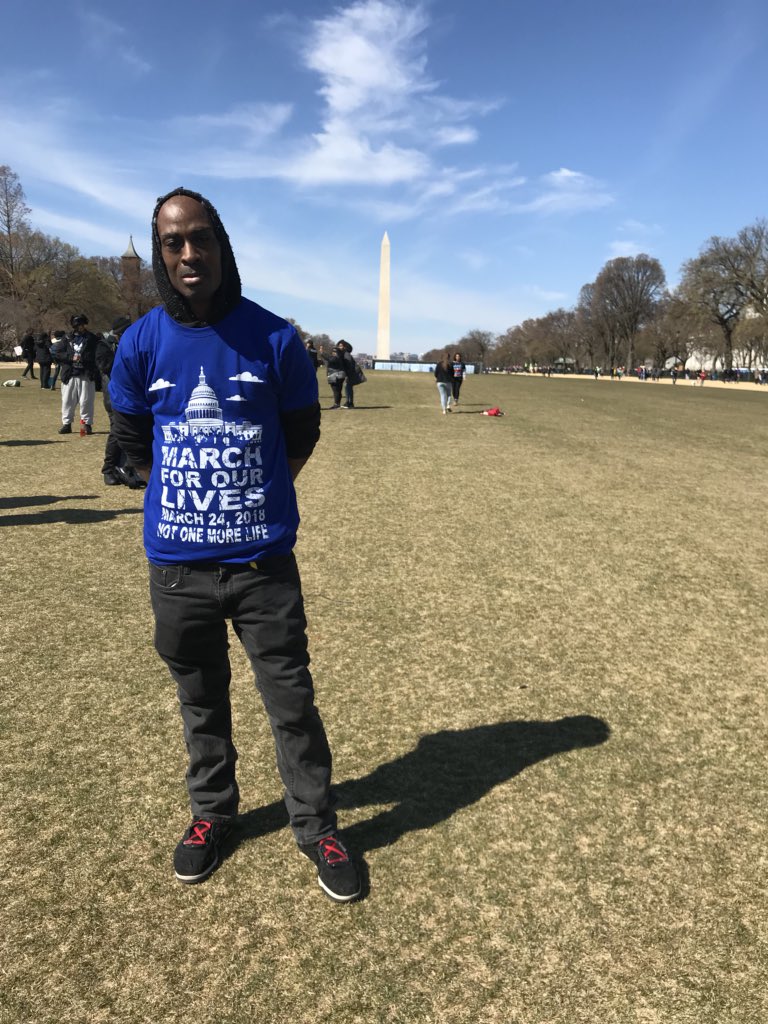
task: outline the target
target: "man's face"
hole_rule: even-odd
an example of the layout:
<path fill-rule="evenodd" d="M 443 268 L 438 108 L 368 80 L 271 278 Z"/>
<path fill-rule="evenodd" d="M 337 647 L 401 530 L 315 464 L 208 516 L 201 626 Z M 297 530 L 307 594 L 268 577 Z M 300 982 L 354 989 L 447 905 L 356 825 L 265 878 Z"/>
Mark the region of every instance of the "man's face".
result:
<path fill-rule="evenodd" d="M 171 284 L 188 303 L 193 312 L 201 319 L 206 319 L 210 310 L 212 297 L 220 286 L 222 278 L 220 246 L 206 210 L 198 201 L 186 196 L 176 196 L 168 200 L 161 208 L 157 217 L 157 226 L 163 259 Z"/>

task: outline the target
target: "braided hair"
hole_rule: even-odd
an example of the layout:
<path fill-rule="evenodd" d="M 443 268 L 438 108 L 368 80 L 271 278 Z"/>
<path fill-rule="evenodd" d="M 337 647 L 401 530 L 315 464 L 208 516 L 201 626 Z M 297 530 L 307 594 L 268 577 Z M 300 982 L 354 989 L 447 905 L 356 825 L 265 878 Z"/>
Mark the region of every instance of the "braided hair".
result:
<path fill-rule="evenodd" d="M 182 196 L 192 198 L 201 204 L 207 212 L 216 238 L 220 246 L 222 282 L 213 296 L 211 312 L 207 322 L 214 323 L 222 319 L 238 305 L 241 299 L 241 281 L 228 235 L 214 206 L 200 194 L 182 187 L 178 187 L 158 199 L 152 216 L 152 265 L 157 288 L 167 312 L 178 322 L 193 325 L 200 322 L 182 296 L 171 284 L 163 258 L 161 244 L 157 226 L 157 220 L 160 209 L 171 197 Z"/>

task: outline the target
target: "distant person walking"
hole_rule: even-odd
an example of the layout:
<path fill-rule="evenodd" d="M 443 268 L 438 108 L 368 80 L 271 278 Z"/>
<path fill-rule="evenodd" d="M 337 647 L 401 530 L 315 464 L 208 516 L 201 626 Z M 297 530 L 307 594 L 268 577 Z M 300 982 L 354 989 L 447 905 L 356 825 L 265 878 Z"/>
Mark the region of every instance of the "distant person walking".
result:
<path fill-rule="evenodd" d="M 21 375 L 22 378 L 26 378 L 28 374 L 33 381 L 37 379 L 34 373 L 35 338 L 31 331 L 28 331 L 26 335 L 22 338 L 21 344 L 22 356 L 26 363 L 26 367 Z"/>
<path fill-rule="evenodd" d="M 35 351 L 35 359 L 39 365 L 40 381 L 40 387 L 43 389 L 49 389 L 49 384 L 52 360 L 51 351 L 51 342 L 49 332 L 42 331 L 36 335 L 34 347 Z"/>
<path fill-rule="evenodd" d="M 434 373 L 437 383 L 437 387 L 440 399 L 442 413 L 445 415 L 451 411 L 450 407 L 452 394 L 453 372 L 453 365 L 449 355 L 446 351 L 441 361 L 437 363 Z"/>
<path fill-rule="evenodd" d="M 466 365 L 463 360 L 461 352 L 454 352 L 452 367 L 452 378 L 451 382 L 452 392 L 452 399 L 453 405 L 458 405 L 460 392 L 463 381 L 466 374 Z"/>

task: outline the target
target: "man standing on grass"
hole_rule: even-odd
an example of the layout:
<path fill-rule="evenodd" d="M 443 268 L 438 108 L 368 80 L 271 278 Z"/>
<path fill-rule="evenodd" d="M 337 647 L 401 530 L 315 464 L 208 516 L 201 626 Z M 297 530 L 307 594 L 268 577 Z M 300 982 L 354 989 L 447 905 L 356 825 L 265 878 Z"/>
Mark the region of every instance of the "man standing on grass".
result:
<path fill-rule="evenodd" d="M 117 442 L 146 481 L 144 534 L 155 623 L 155 645 L 176 683 L 189 759 L 187 781 L 193 819 L 174 852 L 175 875 L 183 883 L 201 882 L 218 866 L 223 842 L 238 811 L 237 754 L 232 740 L 227 619 L 247 651 L 270 722 L 292 830 L 301 851 L 316 864 L 320 886 L 334 900 L 347 903 L 361 894 L 359 873 L 338 836 L 336 816 L 330 802 L 331 752 L 314 700 L 301 587 L 293 550 L 299 518 L 293 482 L 319 439 L 320 412 L 316 373 L 293 326 L 242 296 L 240 279 L 228 236 L 213 205 L 201 195 L 179 188 L 158 200 L 152 221 L 154 275 L 163 302 L 126 331 L 118 349 L 110 385 Z"/>
<path fill-rule="evenodd" d="M 80 411 L 80 437 L 92 436 L 94 411 L 96 368 L 95 356 L 97 341 L 96 336 L 87 329 L 88 319 L 85 314 L 76 314 L 69 319 L 72 331 L 56 358 L 62 368 L 61 376 L 62 384 L 62 405 L 61 409 L 62 425 L 58 434 L 67 434 L 72 432 L 72 422 L 77 406 Z"/>

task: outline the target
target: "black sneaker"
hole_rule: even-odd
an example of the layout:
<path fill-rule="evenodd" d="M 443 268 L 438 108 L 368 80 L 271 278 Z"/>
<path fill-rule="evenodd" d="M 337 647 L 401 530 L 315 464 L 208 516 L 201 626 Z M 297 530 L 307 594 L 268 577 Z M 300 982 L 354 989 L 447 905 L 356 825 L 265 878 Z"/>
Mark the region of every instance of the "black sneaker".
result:
<path fill-rule="evenodd" d="M 64 423 L 58 431 L 59 434 L 68 434 L 72 433 L 71 423 Z"/>
<path fill-rule="evenodd" d="M 123 466 L 121 467 L 116 467 L 116 473 L 120 479 L 120 481 L 131 489 L 141 489 L 146 487 L 146 483 L 131 466 Z"/>
<path fill-rule="evenodd" d="M 230 831 L 229 822 L 219 820 L 215 821 L 200 817 L 195 817 L 177 846 L 174 855 L 174 872 L 177 879 L 186 884 L 193 884 L 202 881 L 209 876 L 218 865 L 221 845 Z"/>
<path fill-rule="evenodd" d="M 113 468 L 109 468 L 103 472 L 104 485 L 110 486 L 121 485 L 122 481 Z"/>
<path fill-rule="evenodd" d="M 359 873 L 338 835 L 335 834 L 320 840 L 317 844 L 299 846 L 301 851 L 317 865 L 319 885 L 332 900 L 339 902 L 349 902 L 354 900 L 361 894 L 361 883 Z"/>

